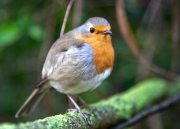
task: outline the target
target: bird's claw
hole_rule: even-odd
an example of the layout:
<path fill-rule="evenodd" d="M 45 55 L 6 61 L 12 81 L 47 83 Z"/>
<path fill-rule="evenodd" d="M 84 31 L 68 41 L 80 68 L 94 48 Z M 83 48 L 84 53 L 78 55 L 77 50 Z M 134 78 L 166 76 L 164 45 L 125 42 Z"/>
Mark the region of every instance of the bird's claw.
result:
<path fill-rule="evenodd" d="M 82 117 L 85 121 L 86 123 L 87 121 L 88 125 L 92 125 L 91 124 L 86 114 L 80 109 L 81 110 L 70 108 L 72 109 L 67 109 L 67 112 L 74 111 L 78 111 L 81 115 Z"/>
<path fill-rule="evenodd" d="M 91 125 L 91 124 L 88 118 L 85 113 L 81 110 L 78 110 L 78 111 L 86 122 L 89 124 L 87 125 Z"/>
<path fill-rule="evenodd" d="M 95 115 L 97 119 L 101 119 L 100 115 L 95 111 L 95 109 L 88 106 L 88 109 Z"/>

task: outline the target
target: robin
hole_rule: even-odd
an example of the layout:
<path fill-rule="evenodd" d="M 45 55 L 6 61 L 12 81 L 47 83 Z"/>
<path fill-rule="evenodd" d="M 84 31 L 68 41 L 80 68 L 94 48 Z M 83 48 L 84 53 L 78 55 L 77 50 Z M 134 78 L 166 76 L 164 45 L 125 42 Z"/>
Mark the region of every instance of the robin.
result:
<path fill-rule="evenodd" d="M 21 116 L 25 116 L 29 114 L 43 97 L 51 88 L 51 87 L 55 88 L 59 92 L 65 94 L 74 105 L 79 113 L 81 114 L 85 121 L 89 122 L 87 117 L 84 113 L 72 98 L 71 95 L 76 94 L 74 95 L 90 90 L 92 90 L 99 86 L 102 82 L 105 79 L 109 76 L 113 68 L 114 60 L 114 51 L 111 40 L 111 27 L 109 23 L 105 18 L 98 17 L 94 17 L 89 19 L 82 25 L 75 29 L 68 32 L 58 39 L 52 46 L 46 58 L 42 71 L 42 80 L 22 106 L 18 111 L 15 116 L 17 117 Z M 80 101 L 84 104 L 90 109 L 80 97 L 78 97 Z"/>

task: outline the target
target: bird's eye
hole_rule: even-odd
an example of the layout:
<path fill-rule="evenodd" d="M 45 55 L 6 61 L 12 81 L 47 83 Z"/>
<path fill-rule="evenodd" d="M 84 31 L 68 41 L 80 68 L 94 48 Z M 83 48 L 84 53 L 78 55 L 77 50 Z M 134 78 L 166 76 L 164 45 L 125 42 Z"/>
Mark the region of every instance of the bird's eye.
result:
<path fill-rule="evenodd" d="M 95 30 L 92 26 L 90 29 L 90 33 L 94 33 Z"/>

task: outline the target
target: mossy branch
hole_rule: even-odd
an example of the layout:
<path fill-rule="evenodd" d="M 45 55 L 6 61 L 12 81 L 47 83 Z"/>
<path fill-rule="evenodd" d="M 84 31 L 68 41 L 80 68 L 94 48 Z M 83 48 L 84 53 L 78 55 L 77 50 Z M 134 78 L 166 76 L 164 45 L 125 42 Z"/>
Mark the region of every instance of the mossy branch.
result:
<path fill-rule="evenodd" d="M 127 91 L 120 94 L 117 94 L 109 98 L 110 99 L 103 100 L 94 104 L 89 105 L 95 109 L 96 113 L 98 113 L 101 118 L 99 119 L 94 116 L 91 112 L 86 109 L 82 109 L 87 115 L 92 124 L 92 126 L 90 126 L 85 122 L 77 111 L 72 111 L 62 115 L 62 114 L 54 116 L 49 117 L 31 122 L 15 124 L 9 123 L 4 123 L 0 125 L 0 129 L 24 129 L 28 128 L 33 129 L 58 129 L 56 128 L 63 129 L 86 129 L 91 128 L 89 129 L 98 128 L 106 128 L 121 121 L 122 120 L 126 120 L 130 118 L 135 114 L 136 114 L 141 111 L 148 106 L 153 104 L 154 101 L 156 101 L 160 100 L 165 97 L 169 97 L 175 95 L 180 91 L 180 87 L 179 82 L 173 83 L 170 87 L 166 81 L 162 79 L 155 78 L 153 79 L 149 79 L 139 83 L 132 88 Z"/>

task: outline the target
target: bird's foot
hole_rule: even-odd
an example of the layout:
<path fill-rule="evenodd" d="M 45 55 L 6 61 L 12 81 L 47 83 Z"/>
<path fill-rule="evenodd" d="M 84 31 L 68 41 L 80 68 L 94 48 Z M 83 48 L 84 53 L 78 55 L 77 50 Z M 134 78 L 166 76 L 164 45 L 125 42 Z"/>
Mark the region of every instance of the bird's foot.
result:
<path fill-rule="evenodd" d="M 86 123 L 87 121 L 88 125 L 92 125 L 91 124 L 87 116 L 86 115 L 76 103 L 70 95 L 66 94 L 67 96 L 74 105 L 76 109 L 81 115 L 82 117 L 85 121 Z M 70 110 L 71 110 L 71 109 L 70 108 Z"/>
<path fill-rule="evenodd" d="M 88 125 L 92 125 L 91 124 L 86 114 L 80 109 L 76 110 L 80 113 L 83 118 L 88 124 Z"/>
<path fill-rule="evenodd" d="M 72 109 L 67 109 L 67 112 L 74 111 L 78 111 L 81 115 L 82 117 L 85 121 L 86 123 L 87 121 L 88 125 L 92 125 L 91 124 L 86 114 L 79 108 L 80 109 L 76 109 L 70 108 Z"/>
<path fill-rule="evenodd" d="M 97 119 L 101 119 L 100 115 L 97 113 L 95 109 L 88 106 L 86 107 L 95 115 Z"/>

